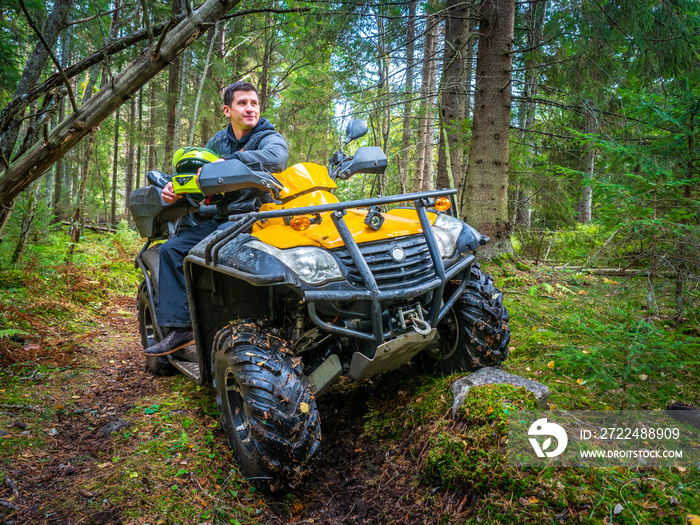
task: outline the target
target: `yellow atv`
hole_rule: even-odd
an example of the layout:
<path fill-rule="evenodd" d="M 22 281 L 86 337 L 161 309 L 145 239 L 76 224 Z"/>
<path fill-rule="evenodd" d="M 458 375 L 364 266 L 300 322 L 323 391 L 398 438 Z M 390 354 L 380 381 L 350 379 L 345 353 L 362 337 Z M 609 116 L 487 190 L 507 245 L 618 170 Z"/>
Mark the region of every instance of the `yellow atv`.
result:
<path fill-rule="evenodd" d="M 230 226 L 207 237 L 190 251 L 183 265 L 196 344 L 165 357 L 148 357 L 148 368 L 157 374 L 177 369 L 200 384 L 213 383 L 227 438 L 243 474 L 264 488 L 273 490 L 292 485 L 319 447 L 321 435 L 319 415 L 315 400 L 343 374 L 358 381 L 414 361 L 426 372 L 444 374 L 498 364 L 507 356 L 510 335 L 507 311 L 491 277 L 479 270 L 473 252 L 489 239 L 454 216 L 454 189 L 342 202 L 333 194 L 337 178 L 345 179 L 356 173 L 383 173 L 388 161 L 379 147 L 359 147 L 352 157 L 340 150 L 332 156 L 329 169 L 313 163 L 300 163 L 274 175 L 234 160 L 205 164 L 197 180 L 198 198 L 254 187 L 269 191 L 271 199 L 256 212 L 229 217 Z M 166 207 L 160 200 L 159 187 L 168 180 L 163 174 L 153 172 L 148 175 L 154 186 L 133 192 L 130 207 L 138 228 L 149 241 L 136 259 L 145 276 L 137 298 L 143 346 L 148 347 L 164 336 L 155 316 L 159 245 L 150 242 L 164 237 L 197 219 L 193 199 Z M 351 121 L 344 144 L 367 133 L 365 121 Z"/>

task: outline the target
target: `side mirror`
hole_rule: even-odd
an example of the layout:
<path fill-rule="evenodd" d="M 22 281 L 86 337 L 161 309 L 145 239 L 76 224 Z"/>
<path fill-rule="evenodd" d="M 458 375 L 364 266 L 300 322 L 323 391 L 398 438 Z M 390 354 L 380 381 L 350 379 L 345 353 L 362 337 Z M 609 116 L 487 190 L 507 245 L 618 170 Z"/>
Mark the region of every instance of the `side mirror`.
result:
<path fill-rule="evenodd" d="M 361 137 L 365 135 L 368 131 L 368 125 L 366 121 L 361 119 L 353 119 L 348 125 L 346 129 L 346 135 L 345 144 L 347 144 L 351 141 Z"/>

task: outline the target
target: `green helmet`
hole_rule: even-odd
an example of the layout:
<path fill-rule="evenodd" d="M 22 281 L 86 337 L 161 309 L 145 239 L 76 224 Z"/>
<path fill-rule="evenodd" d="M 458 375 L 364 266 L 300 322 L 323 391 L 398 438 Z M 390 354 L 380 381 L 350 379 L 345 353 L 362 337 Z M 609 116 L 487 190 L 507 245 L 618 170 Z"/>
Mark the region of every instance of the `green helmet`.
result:
<path fill-rule="evenodd" d="M 206 164 L 216 160 L 220 157 L 210 149 L 199 147 L 184 147 L 177 150 L 174 156 L 173 161 L 174 172 L 178 175 L 185 174 L 196 174 L 199 168 Z"/>
<path fill-rule="evenodd" d="M 185 147 L 177 150 L 174 156 L 173 162 L 174 172 L 172 179 L 174 192 L 178 194 L 197 194 L 201 191 L 198 186 L 196 174 L 201 167 L 218 159 L 220 157 L 209 149 L 196 147 Z"/>

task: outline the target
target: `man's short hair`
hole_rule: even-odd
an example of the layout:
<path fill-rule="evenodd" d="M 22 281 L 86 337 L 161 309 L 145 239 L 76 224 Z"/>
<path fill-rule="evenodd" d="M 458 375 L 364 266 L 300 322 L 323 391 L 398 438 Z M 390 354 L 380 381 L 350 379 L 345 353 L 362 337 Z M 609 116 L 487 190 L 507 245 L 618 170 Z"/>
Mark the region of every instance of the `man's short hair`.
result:
<path fill-rule="evenodd" d="M 252 91 L 258 94 L 258 90 L 254 86 L 248 82 L 244 81 L 238 81 L 233 83 L 226 88 L 224 92 L 224 105 L 229 106 L 233 102 L 234 96 L 235 91 Z"/>

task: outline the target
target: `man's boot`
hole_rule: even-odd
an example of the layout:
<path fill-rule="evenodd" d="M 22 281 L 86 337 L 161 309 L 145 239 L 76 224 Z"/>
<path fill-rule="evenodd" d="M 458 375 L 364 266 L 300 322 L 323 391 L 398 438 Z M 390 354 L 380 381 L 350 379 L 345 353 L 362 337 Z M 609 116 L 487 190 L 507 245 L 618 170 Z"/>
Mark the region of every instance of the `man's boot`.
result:
<path fill-rule="evenodd" d="M 148 356 L 161 356 L 169 354 L 194 343 L 194 337 L 192 329 L 176 329 L 171 332 L 161 341 L 145 349 L 144 354 Z"/>

